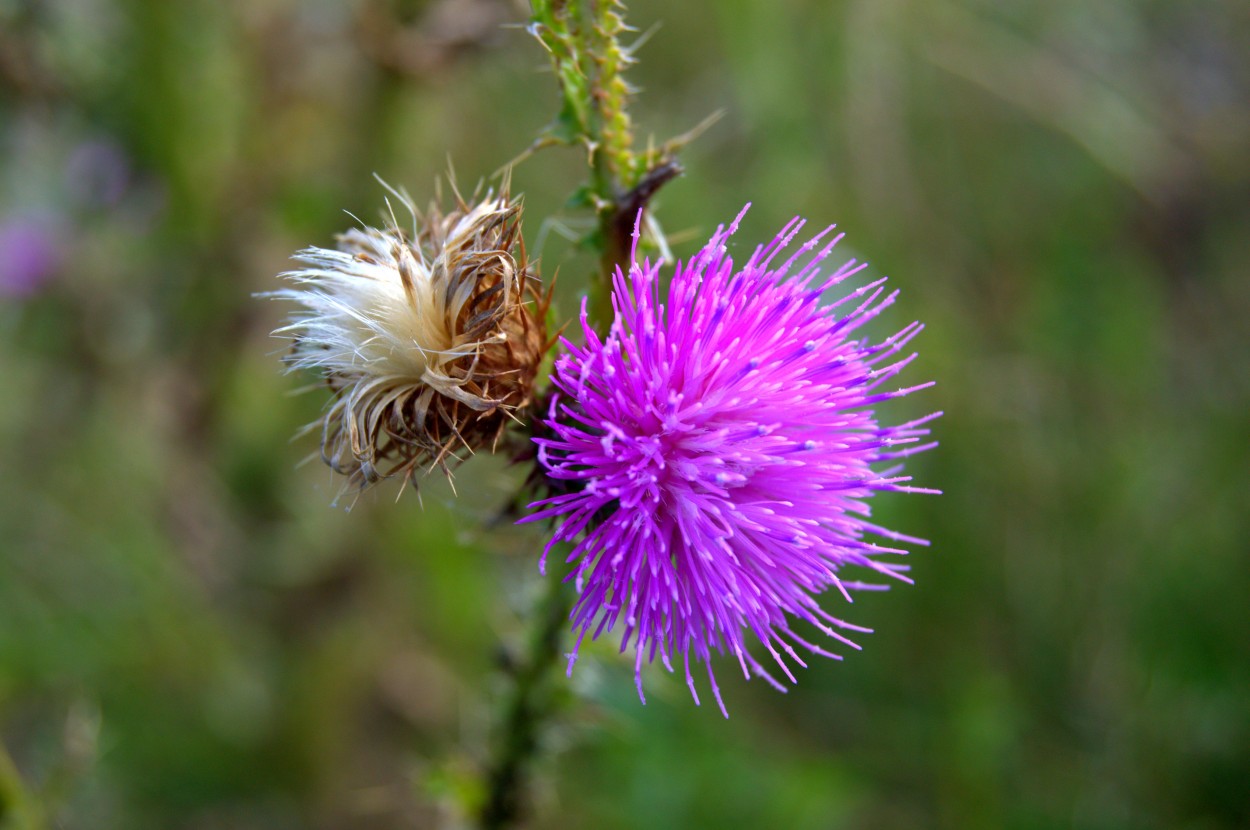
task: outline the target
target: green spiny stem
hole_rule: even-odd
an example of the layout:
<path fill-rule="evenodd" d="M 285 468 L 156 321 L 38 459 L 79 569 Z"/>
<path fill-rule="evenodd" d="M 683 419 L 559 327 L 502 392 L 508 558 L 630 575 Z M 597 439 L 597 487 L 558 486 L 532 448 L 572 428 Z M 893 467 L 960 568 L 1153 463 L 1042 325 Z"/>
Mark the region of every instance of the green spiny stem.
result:
<path fill-rule="evenodd" d="M 528 768 L 539 748 L 540 730 L 557 706 L 558 688 L 554 669 L 559 663 L 563 630 L 567 627 L 573 592 L 553 575 L 545 581 L 545 594 L 538 612 L 527 653 L 514 672 L 514 683 L 506 707 L 502 731 L 498 738 L 498 753 L 487 775 L 487 795 L 480 814 L 480 825 L 485 830 L 509 827 L 520 818 L 524 804 Z"/>
<path fill-rule="evenodd" d="M 626 107 L 632 91 L 622 74 L 634 59 L 618 38 L 626 30 L 619 0 L 532 0 L 531 31 L 548 51 L 561 91 L 561 108 L 557 118 L 531 149 L 557 143 L 582 147 L 586 153 L 590 179 L 574 201 L 595 211 L 598 232 L 588 240 L 599 252 L 599 271 L 591 285 L 589 306 L 592 322 L 602 330 L 614 319 L 611 301 L 612 277 L 618 267 L 628 267 L 635 221 L 659 188 L 683 172 L 673 153 L 686 139 L 640 153 L 633 151 L 633 131 Z M 559 663 L 563 631 L 568 627 L 573 592 L 552 575 L 546 582 L 546 592 L 525 657 L 515 669 L 494 756 L 486 777 L 486 794 L 479 817 L 481 827 L 493 830 L 513 825 L 521 816 L 529 768 L 539 748 L 540 731 L 555 709 L 558 698 L 554 670 Z"/>
<path fill-rule="evenodd" d="M 639 182 L 627 191 L 617 196 L 609 210 L 600 213 L 600 233 L 603 240 L 601 255 L 601 267 L 605 282 L 610 286 L 612 274 L 617 266 L 625 266 L 629 260 L 634 227 L 640 213 L 660 186 L 683 173 L 683 168 L 676 158 L 671 156 L 662 159 L 649 169 Z M 611 320 L 610 309 L 606 319 Z"/>
<path fill-rule="evenodd" d="M 632 90 L 622 73 L 635 61 L 629 50 L 621 45 L 619 38 L 627 29 L 621 16 L 622 4 L 616 0 L 533 0 L 531 30 L 549 52 L 562 95 L 561 111 L 540 142 L 579 145 L 586 151 L 590 177 L 578 200 L 595 211 L 598 229 L 591 241 L 600 253 L 599 273 L 590 290 L 590 312 L 593 323 L 602 329 L 613 319 L 610 297 L 612 278 L 616 268 L 628 265 L 633 227 L 639 213 L 660 186 L 682 172 L 673 155 L 674 145 L 637 152 L 633 148 L 633 130 L 627 107 Z"/>

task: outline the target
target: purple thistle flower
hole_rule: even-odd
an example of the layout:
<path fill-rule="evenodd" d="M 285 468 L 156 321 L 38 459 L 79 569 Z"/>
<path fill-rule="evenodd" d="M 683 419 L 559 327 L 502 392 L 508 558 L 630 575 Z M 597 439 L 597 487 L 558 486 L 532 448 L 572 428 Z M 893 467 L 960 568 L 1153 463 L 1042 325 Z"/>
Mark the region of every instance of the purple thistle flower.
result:
<path fill-rule="evenodd" d="M 556 542 L 575 543 L 568 558 L 579 595 L 571 617 L 577 640 L 568 662 L 570 674 L 582 641 L 622 625 L 621 650 L 634 643 L 636 684 L 643 703 L 642 664 L 680 656 L 691 695 L 698 701 L 689 658 L 704 662 L 721 713 L 726 711 L 709 662 L 713 651 L 733 654 L 747 677 L 758 675 L 783 692 L 785 688 L 746 647 L 748 634 L 757 639 L 788 681 L 796 682 L 786 659 L 805 667 L 800 651 L 841 660 L 794 629 L 796 620 L 849 647 L 860 648 L 842 632 L 869 632 L 825 612 L 815 597 L 832 586 L 849 602 L 853 591 L 889 587 L 842 576 L 853 565 L 873 576 L 908 582 L 907 567 L 886 558 L 907 552 L 872 541 L 873 537 L 923 546 L 928 543 L 872 524 L 868 500 L 875 492 L 938 492 L 911 486 L 896 460 L 936 445 L 920 442 L 937 413 L 893 427 L 878 424 L 872 406 L 934 384 L 895 388 L 890 382 L 916 355 L 898 356 L 923 326 L 917 321 L 875 345 L 857 331 L 895 301 L 879 279 L 825 305 L 822 296 L 866 267 L 853 260 L 826 276 L 818 268 L 842 236 L 825 241 L 831 227 L 776 264 L 805 223 L 797 218 L 737 268 L 725 249 L 745 210 L 727 230 L 723 227 L 672 278 L 667 305 L 659 300 L 659 264 L 635 259 L 627 276 L 617 269 L 613 292 L 614 320 L 605 339 L 591 329 L 583 302 L 584 347 L 569 343 L 555 365 L 546 437 L 537 437 L 539 463 L 563 492 L 530 505 L 540 509 L 524 521 L 552 518 L 556 523 L 540 567 Z"/>

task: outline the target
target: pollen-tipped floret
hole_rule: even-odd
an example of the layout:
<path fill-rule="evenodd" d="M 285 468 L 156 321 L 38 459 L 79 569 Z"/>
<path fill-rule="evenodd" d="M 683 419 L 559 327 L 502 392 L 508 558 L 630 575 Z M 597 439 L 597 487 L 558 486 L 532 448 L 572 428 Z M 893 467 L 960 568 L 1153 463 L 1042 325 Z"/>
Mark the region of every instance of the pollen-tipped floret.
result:
<path fill-rule="evenodd" d="M 613 295 L 615 318 L 605 338 L 596 334 L 582 311 L 585 345 L 568 342 L 552 373 L 555 389 L 537 453 L 556 494 L 530 506 L 538 510 L 526 520 L 554 519 L 553 541 L 572 544 L 568 560 L 579 594 L 572 616 L 577 639 L 569 669 L 584 638 L 622 627 L 621 648 L 635 647 L 635 676 L 641 696 L 643 663 L 681 658 L 687 684 L 698 702 L 689 658 L 707 663 L 714 652 L 733 654 L 747 676 L 758 675 L 784 691 L 763 661 L 794 682 L 789 663 L 805 665 L 800 652 L 838 658 L 799 631 L 796 621 L 847 646 L 858 648 L 843 632 L 864 630 L 823 611 L 815 597 L 832 586 L 849 601 L 853 590 L 885 587 L 870 578 L 907 581 L 906 566 L 892 560 L 906 551 L 872 540 L 927 544 L 871 523 L 868 500 L 879 491 L 933 492 L 910 486 L 897 460 L 935 445 L 921 441 L 934 414 L 896 426 L 879 424 L 873 406 L 932 384 L 898 388 L 892 381 L 916 355 L 899 356 L 922 326 L 917 322 L 874 344 L 860 329 L 896 299 L 877 280 L 825 304 L 825 295 L 864 268 L 853 260 L 829 275 L 818 270 L 838 239 L 821 234 L 778 262 L 803 225 L 798 219 L 737 267 L 724 247 L 739 222 L 718 231 L 704 249 L 674 272 L 666 304 L 659 297 L 659 263 L 634 261 L 627 274 L 617 271 Z M 749 636 L 768 654 L 760 660 L 748 650 Z M 723 712 L 721 696 L 709 664 L 709 682 Z"/>
<path fill-rule="evenodd" d="M 311 369 L 322 374 L 336 397 L 313 427 L 321 429 L 323 461 L 361 487 L 393 474 L 410 479 L 425 467 L 448 469 L 449 460 L 496 444 L 510 420 L 530 404 L 534 378 L 547 344 L 545 330 L 546 299 L 538 294 L 536 277 L 529 271 L 520 234 L 521 205 L 505 193 L 470 205 L 459 199 L 456 208 L 444 214 L 436 207 L 419 214 L 406 194 L 394 193 L 413 219 L 410 232 L 392 219 L 386 228 L 355 228 L 338 237 L 338 250 L 309 248 L 295 256 L 306 268 L 283 274 L 294 286 L 269 295 L 298 303 L 302 307 L 278 333 L 294 340 L 287 362 L 293 370 Z"/>

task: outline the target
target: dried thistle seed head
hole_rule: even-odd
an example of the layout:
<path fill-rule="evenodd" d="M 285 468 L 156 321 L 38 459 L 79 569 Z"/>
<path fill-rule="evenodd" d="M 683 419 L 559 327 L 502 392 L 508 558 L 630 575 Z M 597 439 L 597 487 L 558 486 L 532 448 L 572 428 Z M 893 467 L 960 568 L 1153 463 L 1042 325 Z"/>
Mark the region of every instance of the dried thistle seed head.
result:
<path fill-rule="evenodd" d="M 533 383 L 547 343 L 545 324 L 547 300 L 530 271 L 520 233 L 521 205 L 505 192 L 470 205 L 458 197 L 455 210 L 418 212 L 406 194 L 392 191 L 412 218 L 412 230 L 401 229 L 391 213 L 388 227 L 352 229 L 338 238 L 338 250 L 309 248 L 294 257 L 307 267 L 283 274 L 294 286 L 271 294 L 302 306 L 276 334 L 291 337 L 294 345 L 286 361 L 292 370 L 312 369 L 323 374 L 336 398 L 312 428 L 321 428 L 323 461 L 361 488 L 393 474 L 411 480 L 421 468 L 449 470 L 448 462 L 485 447 L 493 450 L 508 423 L 530 404 Z"/>

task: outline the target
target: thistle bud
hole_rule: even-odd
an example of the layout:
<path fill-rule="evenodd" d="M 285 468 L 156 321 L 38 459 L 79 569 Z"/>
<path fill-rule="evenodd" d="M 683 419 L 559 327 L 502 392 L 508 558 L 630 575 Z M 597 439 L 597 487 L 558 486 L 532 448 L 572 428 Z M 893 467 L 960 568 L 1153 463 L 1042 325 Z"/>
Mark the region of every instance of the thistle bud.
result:
<path fill-rule="evenodd" d="M 309 248 L 294 256 L 305 268 L 283 274 L 294 286 L 269 294 L 301 305 L 287 324 L 274 333 L 294 340 L 286 361 L 292 371 L 309 369 L 322 373 L 335 398 L 311 429 L 320 428 L 322 460 L 361 489 L 385 477 L 401 475 L 407 481 L 438 466 L 449 473 L 449 463 L 485 447 L 493 451 L 510 420 L 519 420 L 530 403 L 535 376 L 548 344 L 545 327 L 547 301 L 529 267 L 520 233 L 521 205 L 505 192 L 470 205 L 457 195 L 457 207 L 445 213 L 435 206 L 420 214 L 405 193 L 395 193 L 413 219 L 410 233 L 391 217 L 385 229 L 362 227 L 339 235 L 337 250 Z"/>

